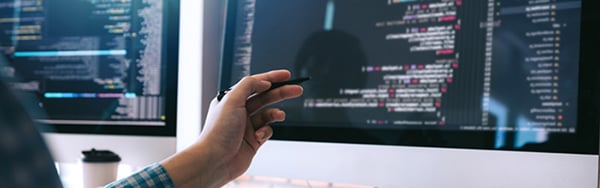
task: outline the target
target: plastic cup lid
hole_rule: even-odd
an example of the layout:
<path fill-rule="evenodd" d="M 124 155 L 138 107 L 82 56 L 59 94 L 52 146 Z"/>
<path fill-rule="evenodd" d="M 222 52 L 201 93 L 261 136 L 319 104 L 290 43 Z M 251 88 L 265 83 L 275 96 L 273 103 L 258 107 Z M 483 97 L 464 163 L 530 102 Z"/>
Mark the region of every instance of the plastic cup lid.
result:
<path fill-rule="evenodd" d="M 93 149 L 86 151 L 82 151 L 82 161 L 85 162 L 117 162 L 121 161 L 121 158 L 115 153 L 109 150 L 96 150 L 95 148 L 91 148 Z"/>

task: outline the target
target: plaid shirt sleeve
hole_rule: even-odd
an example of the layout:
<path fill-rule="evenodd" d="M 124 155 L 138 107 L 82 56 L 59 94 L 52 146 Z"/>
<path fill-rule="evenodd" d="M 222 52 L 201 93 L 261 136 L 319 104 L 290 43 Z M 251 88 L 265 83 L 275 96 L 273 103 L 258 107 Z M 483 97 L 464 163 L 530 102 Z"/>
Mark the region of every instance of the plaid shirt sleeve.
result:
<path fill-rule="evenodd" d="M 159 163 L 155 163 L 137 172 L 126 178 L 116 181 L 105 186 L 105 188 L 147 188 L 151 187 L 172 188 L 174 187 L 173 183 L 171 179 L 164 168 Z"/>

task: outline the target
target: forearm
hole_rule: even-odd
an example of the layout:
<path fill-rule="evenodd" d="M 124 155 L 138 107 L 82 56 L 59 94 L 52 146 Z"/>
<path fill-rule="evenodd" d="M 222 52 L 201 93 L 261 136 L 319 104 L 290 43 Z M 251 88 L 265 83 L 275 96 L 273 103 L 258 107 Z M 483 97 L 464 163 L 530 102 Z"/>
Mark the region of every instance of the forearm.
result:
<path fill-rule="evenodd" d="M 219 187 L 225 184 L 229 180 L 225 177 L 229 177 L 225 172 L 222 162 L 214 158 L 215 156 L 210 153 L 210 147 L 203 146 L 201 142 L 193 145 L 185 150 L 178 153 L 161 162 L 162 165 L 168 173 L 172 180 L 176 188 L 197 187 L 205 187 L 210 188 L 215 187 Z"/>

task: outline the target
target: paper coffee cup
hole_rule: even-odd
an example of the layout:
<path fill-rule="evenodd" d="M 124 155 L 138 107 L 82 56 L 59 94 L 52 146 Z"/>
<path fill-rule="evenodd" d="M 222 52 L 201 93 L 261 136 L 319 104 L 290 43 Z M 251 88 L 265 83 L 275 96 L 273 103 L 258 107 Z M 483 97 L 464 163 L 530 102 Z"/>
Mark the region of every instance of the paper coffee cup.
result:
<path fill-rule="evenodd" d="M 118 155 L 111 151 L 107 150 L 96 150 L 93 148 L 88 151 L 82 151 L 83 182 L 85 188 L 94 188 L 101 187 L 112 182 L 116 180 L 117 176 L 118 169 L 119 163 L 121 159 Z"/>

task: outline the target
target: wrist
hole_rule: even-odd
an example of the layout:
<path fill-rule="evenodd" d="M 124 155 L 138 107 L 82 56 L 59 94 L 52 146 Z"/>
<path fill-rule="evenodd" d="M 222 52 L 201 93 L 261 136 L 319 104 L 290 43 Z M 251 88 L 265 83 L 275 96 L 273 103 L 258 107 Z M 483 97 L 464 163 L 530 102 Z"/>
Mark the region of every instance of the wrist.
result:
<path fill-rule="evenodd" d="M 170 176 L 176 188 L 177 187 L 219 187 L 228 182 L 224 177 L 228 177 L 228 175 L 222 166 L 223 162 L 213 158 L 208 147 L 200 145 L 202 143 L 197 143 L 172 156 L 161 162 L 161 164 Z"/>

